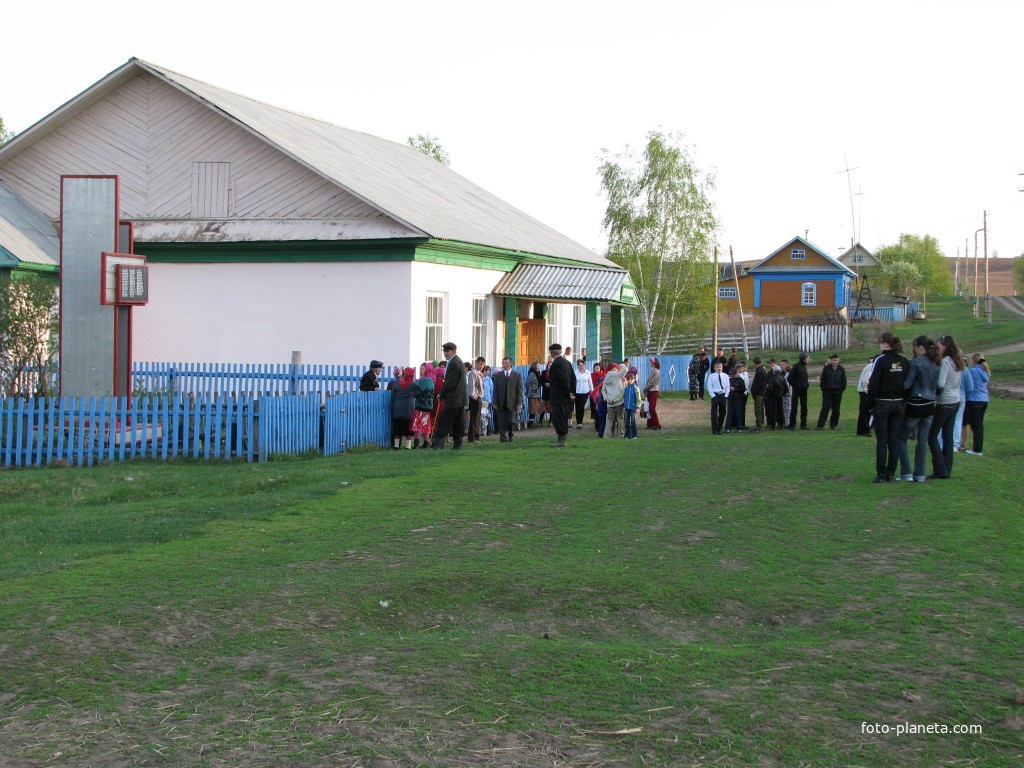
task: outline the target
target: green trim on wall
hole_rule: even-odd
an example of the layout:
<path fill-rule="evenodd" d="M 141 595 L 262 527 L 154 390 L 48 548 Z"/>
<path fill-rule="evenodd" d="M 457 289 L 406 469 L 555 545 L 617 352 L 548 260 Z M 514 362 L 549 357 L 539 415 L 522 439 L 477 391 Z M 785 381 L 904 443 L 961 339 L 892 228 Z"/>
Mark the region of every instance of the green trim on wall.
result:
<path fill-rule="evenodd" d="M 559 265 L 601 269 L 606 267 L 592 263 L 553 257 L 540 254 L 505 249 L 498 247 L 431 238 L 426 245 L 417 248 L 417 260 L 432 261 L 438 257 L 442 258 L 436 263 L 456 263 L 463 266 L 475 266 L 488 269 L 500 269 L 507 272 L 522 262 Z M 475 259 L 480 259 L 479 263 L 466 263 Z M 425 258 L 420 258 L 421 253 Z"/>
<path fill-rule="evenodd" d="M 511 297 L 504 297 L 504 304 L 505 339 L 504 356 L 510 357 L 515 364 L 517 358 L 520 339 L 519 334 L 518 299 Z"/>
<path fill-rule="evenodd" d="M 612 353 L 612 360 L 621 361 L 624 357 L 625 342 L 624 327 L 624 312 L 623 307 L 615 305 L 611 305 Z"/>
<path fill-rule="evenodd" d="M 585 321 L 587 345 L 588 353 L 591 353 L 591 359 L 596 360 L 600 358 L 600 334 L 601 304 L 594 302 L 587 302 L 585 312 Z"/>
<path fill-rule="evenodd" d="M 154 243 L 139 241 L 135 242 L 135 252 L 156 263 L 274 263 L 329 262 L 408 261 L 415 260 L 416 246 L 424 241 L 417 239 L 394 240 L 326 241 L 262 241 L 206 243 Z"/>

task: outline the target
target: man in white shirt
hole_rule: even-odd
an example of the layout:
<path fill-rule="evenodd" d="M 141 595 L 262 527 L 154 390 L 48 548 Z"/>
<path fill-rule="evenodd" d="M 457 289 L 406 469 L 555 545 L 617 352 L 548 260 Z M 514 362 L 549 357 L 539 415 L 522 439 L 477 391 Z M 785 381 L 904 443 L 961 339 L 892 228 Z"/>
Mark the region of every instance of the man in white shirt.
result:
<path fill-rule="evenodd" d="M 719 361 L 715 361 L 713 371 L 708 376 L 706 391 L 711 398 L 711 426 L 714 435 L 721 435 L 726 416 L 727 404 L 727 399 L 729 391 L 729 377 L 722 372 L 723 364 Z"/>

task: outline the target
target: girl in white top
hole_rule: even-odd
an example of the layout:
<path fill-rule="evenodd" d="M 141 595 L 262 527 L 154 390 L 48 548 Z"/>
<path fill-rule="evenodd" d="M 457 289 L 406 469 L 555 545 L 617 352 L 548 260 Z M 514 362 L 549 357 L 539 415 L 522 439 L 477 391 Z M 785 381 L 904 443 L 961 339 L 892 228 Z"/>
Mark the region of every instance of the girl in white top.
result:
<path fill-rule="evenodd" d="M 576 369 L 575 373 L 576 377 L 576 397 L 574 403 L 577 429 L 582 429 L 582 423 L 586 405 L 589 399 L 589 394 L 593 389 L 592 374 L 587 370 L 585 361 L 581 359 L 576 362 Z"/>

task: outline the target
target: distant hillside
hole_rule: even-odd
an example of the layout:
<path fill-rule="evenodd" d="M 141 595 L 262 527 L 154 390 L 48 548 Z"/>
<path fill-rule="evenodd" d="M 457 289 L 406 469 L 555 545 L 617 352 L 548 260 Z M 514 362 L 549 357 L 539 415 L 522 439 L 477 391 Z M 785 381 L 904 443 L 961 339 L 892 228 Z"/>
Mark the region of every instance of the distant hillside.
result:
<path fill-rule="evenodd" d="M 992 296 L 1016 296 L 1013 285 L 1012 268 L 1013 260 L 1008 258 L 990 259 L 988 261 L 989 289 Z M 985 291 L 984 285 L 985 281 L 985 259 L 978 259 L 978 279 L 977 284 L 979 293 L 984 295 Z M 951 276 L 955 279 L 956 271 L 956 258 L 946 258 Z M 970 273 L 970 279 L 973 293 L 974 275 L 974 260 L 971 258 Z M 961 269 L 965 266 L 961 260 Z"/>

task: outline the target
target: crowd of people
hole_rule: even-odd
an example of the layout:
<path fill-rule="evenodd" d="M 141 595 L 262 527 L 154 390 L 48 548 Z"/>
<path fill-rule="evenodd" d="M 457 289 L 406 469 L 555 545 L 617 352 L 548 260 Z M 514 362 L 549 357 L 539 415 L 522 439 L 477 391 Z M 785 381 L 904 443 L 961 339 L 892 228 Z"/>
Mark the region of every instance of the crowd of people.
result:
<path fill-rule="evenodd" d="M 494 372 L 483 357 L 463 363 L 453 342 L 443 344 L 444 361 L 422 363 L 419 368 L 396 368 L 388 389 L 392 390 L 392 448 L 442 450 L 449 440 L 455 450 L 496 433 L 502 443 L 514 442 L 516 432 L 549 424 L 556 432 L 554 447 L 565 447 L 571 428 L 583 429 L 588 411 L 598 438 L 638 439 L 638 420 L 646 416 L 646 429 L 661 430 L 657 407 L 661 386 L 660 360 L 651 357 L 649 374 L 641 387 L 636 366 L 629 361 L 588 363 L 585 349 L 573 364 L 571 348 L 552 343 L 546 363 L 532 362 L 524 379 L 508 356 Z M 876 483 L 895 481 L 921 482 L 951 477 L 955 453 L 982 456 L 990 371 L 983 356 L 974 354 L 970 368 L 952 336 L 914 338 L 912 360 L 903 356 L 903 343 L 890 332 L 879 338 L 880 354 L 870 359 L 859 377 L 857 435 L 876 437 Z M 784 359 L 752 357 L 752 372 L 734 349 L 728 358 L 720 348 L 712 358 L 702 346 L 690 361 L 687 372 L 691 401 L 711 399 L 711 434 L 807 429 L 811 355 L 801 352 L 795 365 Z M 847 376 L 838 354 L 831 354 L 817 377 L 822 399 L 815 429 L 838 429 Z M 380 389 L 383 364 L 375 359 L 359 385 L 361 390 Z M 753 398 L 754 427 L 747 427 L 747 404 Z M 915 441 L 913 460 L 908 445 Z M 968 429 L 973 443 L 966 448 Z M 931 473 L 925 468 L 930 453 Z"/>
<path fill-rule="evenodd" d="M 922 334 L 911 341 L 912 359 L 905 358 L 902 340 L 890 332 L 879 337 L 880 354 L 868 364 L 862 408 L 871 412 L 863 419 L 864 433 L 858 428 L 859 434 L 870 434 L 873 426 L 876 442 L 876 483 L 899 481 L 919 483 L 951 478 L 956 452 L 977 456 L 984 455 L 984 417 L 988 404 L 991 373 L 983 355 L 973 353 L 970 367 L 952 335 L 933 340 Z M 916 440 L 912 462 L 908 442 L 912 437 Z M 968 428 L 971 436 L 971 448 L 966 448 Z M 926 475 L 929 453 L 931 460 L 931 473 Z"/>
<path fill-rule="evenodd" d="M 642 410 L 650 430 L 662 429 L 657 414 L 657 401 L 660 390 L 660 365 L 656 357 L 651 360 L 651 371 L 643 387 L 638 384 L 636 367 L 627 359 L 620 363 L 597 363 L 588 368 L 585 348 L 573 366 L 571 348 L 552 343 L 545 366 L 536 361 L 530 365 L 525 381 L 510 357 L 503 358 L 500 369 L 494 372 L 483 357 L 463 363 L 453 342 L 442 345 L 443 361 L 421 363 L 418 372 L 412 368 L 396 368 L 387 389 L 392 391 L 392 449 L 442 449 L 450 441 L 454 450 L 496 433 L 502 443 L 514 442 L 515 432 L 542 426 L 546 418 L 556 433 L 555 447 L 565 447 L 571 426 L 582 430 L 588 410 L 599 437 L 638 438 L 637 418 Z M 383 362 L 374 359 L 358 385 L 362 392 L 382 389 Z"/>

